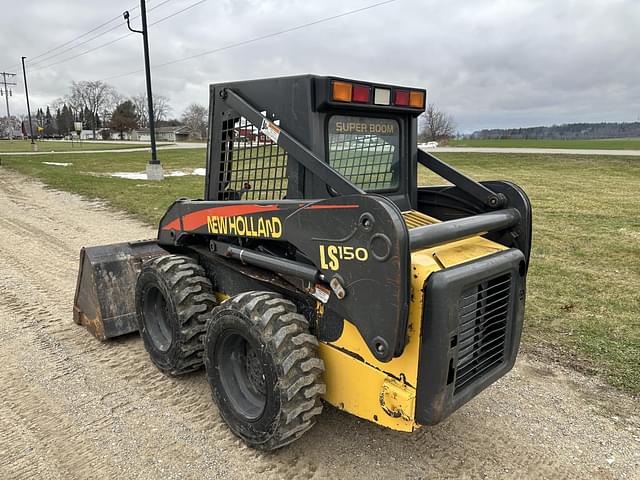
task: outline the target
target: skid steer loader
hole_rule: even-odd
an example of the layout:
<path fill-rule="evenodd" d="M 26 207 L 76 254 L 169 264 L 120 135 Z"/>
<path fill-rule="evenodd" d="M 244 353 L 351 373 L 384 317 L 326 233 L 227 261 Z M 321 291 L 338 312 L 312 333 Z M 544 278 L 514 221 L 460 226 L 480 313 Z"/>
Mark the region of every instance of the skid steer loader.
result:
<path fill-rule="evenodd" d="M 525 284 L 531 241 L 531 207 L 525 192 L 511 182 L 491 181 L 479 183 L 417 147 L 417 117 L 425 110 L 425 90 L 331 77 L 306 75 L 218 84 L 210 86 L 209 136 L 204 200 L 179 199 L 173 203 L 160 221 L 156 240 L 82 248 L 73 317 L 102 341 L 138 330 L 154 365 L 167 374 L 178 375 L 205 367 L 214 400 L 232 431 L 251 446 L 269 451 L 292 442 L 313 426 L 324 402 L 385 427 L 406 432 L 441 421 L 511 369 L 519 347 L 524 312 Z M 443 186 L 418 186 L 419 165 L 447 180 Z"/>

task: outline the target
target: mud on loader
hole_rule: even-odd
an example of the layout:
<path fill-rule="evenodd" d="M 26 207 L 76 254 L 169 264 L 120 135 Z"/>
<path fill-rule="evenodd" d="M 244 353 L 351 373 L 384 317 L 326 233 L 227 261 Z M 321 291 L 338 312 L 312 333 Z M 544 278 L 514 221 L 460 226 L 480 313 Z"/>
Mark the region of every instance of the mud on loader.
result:
<path fill-rule="evenodd" d="M 425 90 L 336 78 L 307 75 L 211 85 L 207 169 L 204 200 L 178 199 L 161 219 L 156 240 L 82 248 L 73 318 L 102 340 L 139 330 L 154 365 L 173 376 L 205 367 L 214 399 L 232 431 L 250 445 L 268 451 L 289 444 L 313 426 L 324 402 L 385 427 L 410 432 L 421 426 L 437 424 L 512 368 L 518 351 L 524 312 L 525 284 L 531 241 L 531 207 L 526 195 L 517 185 L 502 181 L 476 182 L 417 146 L 417 117 L 425 108 Z M 417 186 L 419 164 L 449 181 L 445 186 Z"/>

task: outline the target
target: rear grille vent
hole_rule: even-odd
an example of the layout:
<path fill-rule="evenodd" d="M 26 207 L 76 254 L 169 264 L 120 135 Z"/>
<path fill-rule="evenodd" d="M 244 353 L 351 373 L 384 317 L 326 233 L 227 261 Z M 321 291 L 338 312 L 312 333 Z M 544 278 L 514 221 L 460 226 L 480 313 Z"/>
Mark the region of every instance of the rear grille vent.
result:
<path fill-rule="evenodd" d="M 456 394 L 501 365 L 505 360 L 505 350 L 511 293 L 511 274 L 505 274 L 489 280 L 484 281 L 463 292 L 458 304 L 458 316 L 459 326 L 457 338 L 458 355 L 455 370 L 455 387 L 454 394 Z"/>

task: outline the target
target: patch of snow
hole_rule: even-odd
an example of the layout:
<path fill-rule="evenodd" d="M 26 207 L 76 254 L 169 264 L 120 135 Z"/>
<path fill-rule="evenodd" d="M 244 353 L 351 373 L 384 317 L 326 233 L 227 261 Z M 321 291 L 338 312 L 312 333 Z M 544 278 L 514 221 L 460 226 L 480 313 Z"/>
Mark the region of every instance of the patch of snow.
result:
<path fill-rule="evenodd" d="M 133 180 L 147 180 L 147 176 L 146 172 L 116 172 L 109 175 L 115 177 Z M 164 173 L 164 177 L 180 177 L 190 175 L 183 171 L 170 171 Z M 203 171 L 202 175 L 204 175 L 204 170 L 206 169 L 195 169 L 197 170 L 201 170 Z M 201 174 L 196 174 L 194 170 L 194 175 L 199 175 Z"/>
<path fill-rule="evenodd" d="M 55 166 L 62 166 L 66 167 L 72 165 L 72 163 L 60 162 L 48 162 L 44 161 L 43 164 Z"/>
<path fill-rule="evenodd" d="M 165 174 L 165 176 L 174 177 L 179 177 L 188 175 L 187 173 L 180 171 L 173 171 Z"/>
<path fill-rule="evenodd" d="M 147 176 L 145 172 L 137 173 L 139 172 L 116 172 L 111 174 L 112 177 L 117 177 L 126 179 L 139 180 L 146 180 Z"/>

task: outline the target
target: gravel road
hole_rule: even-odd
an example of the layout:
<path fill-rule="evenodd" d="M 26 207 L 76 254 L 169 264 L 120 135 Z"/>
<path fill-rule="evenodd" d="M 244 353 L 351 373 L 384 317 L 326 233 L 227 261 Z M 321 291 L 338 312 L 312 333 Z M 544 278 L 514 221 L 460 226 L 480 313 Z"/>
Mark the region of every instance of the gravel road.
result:
<path fill-rule="evenodd" d="M 226 428 L 213 404 L 203 372 L 176 379 L 165 377 L 152 366 L 137 335 L 102 344 L 72 322 L 72 305 L 80 246 L 153 237 L 155 231 L 118 212 L 70 194 L 46 189 L 39 183 L 0 167 L 0 451 L 0 479 L 138 478 L 142 479 L 205 478 L 262 478 L 285 479 L 320 478 L 640 478 L 640 421 L 637 400 L 604 386 L 590 377 L 523 355 L 511 373 L 438 426 L 409 434 L 388 431 L 327 406 L 316 427 L 298 442 L 273 454 L 259 453 L 242 445 Z"/>

